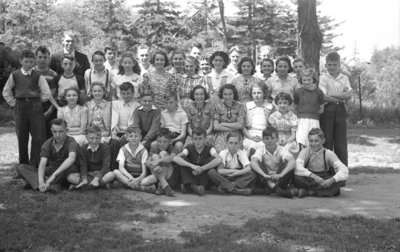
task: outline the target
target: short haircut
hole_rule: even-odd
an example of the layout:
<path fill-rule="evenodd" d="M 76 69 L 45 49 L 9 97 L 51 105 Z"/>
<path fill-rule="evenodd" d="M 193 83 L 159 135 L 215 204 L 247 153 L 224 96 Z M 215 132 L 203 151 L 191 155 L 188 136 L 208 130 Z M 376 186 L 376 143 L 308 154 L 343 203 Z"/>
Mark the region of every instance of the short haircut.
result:
<path fill-rule="evenodd" d="M 199 62 L 203 61 L 207 61 L 208 65 L 209 63 L 209 57 L 205 56 L 201 56 L 199 60 Z"/>
<path fill-rule="evenodd" d="M 199 89 L 203 90 L 204 94 L 204 99 L 206 100 L 210 98 L 210 97 L 205 87 L 201 85 L 198 85 L 194 87 L 191 91 L 189 96 L 192 101 L 195 101 L 195 99 L 194 95 L 195 91 Z"/>
<path fill-rule="evenodd" d="M 136 59 L 135 55 L 131 52 L 125 52 L 121 57 L 119 61 L 119 65 L 118 67 L 119 71 L 118 74 L 123 75 L 125 74 L 125 71 L 123 66 L 122 65 L 124 58 L 129 58 L 133 61 L 134 65 L 132 69 L 134 73 L 140 75 L 141 71 L 140 67 Z"/>
<path fill-rule="evenodd" d="M 167 92 L 164 96 L 165 99 L 168 100 L 172 98 L 176 101 L 178 101 L 178 96 L 176 92 L 170 91 L 171 92 Z"/>
<path fill-rule="evenodd" d="M 189 55 L 190 56 L 185 57 L 185 63 L 187 62 L 195 65 L 195 71 L 196 75 L 198 73 L 200 69 L 199 65 L 199 61 L 194 57 Z"/>
<path fill-rule="evenodd" d="M 68 35 L 69 36 L 74 39 L 77 37 L 77 32 L 76 32 L 72 30 L 66 30 L 68 31 L 64 31 L 63 34 L 63 38 Z"/>
<path fill-rule="evenodd" d="M 253 89 L 256 87 L 260 88 L 262 90 L 264 99 L 266 99 L 268 94 L 268 86 L 260 83 L 257 83 L 253 85 L 250 88 L 250 93 L 252 96 Z"/>
<path fill-rule="evenodd" d="M 91 125 L 93 126 L 89 126 L 87 129 L 87 134 L 93 133 L 96 134 L 101 134 L 101 129 L 97 126 L 95 125 Z"/>
<path fill-rule="evenodd" d="M 108 46 L 104 48 L 104 53 L 107 53 L 107 51 L 117 51 L 117 49 L 116 48 L 111 46 Z"/>
<path fill-rule="evenodd" d="M 285 100 L 289 102 L 289 105 L 291 105 L 293 101 L 290 95 L 284 92 L 282 92 L 278 93 L 275 97 L 274 102 L 275 100 L 275 104 L 279 104 L 277 103 L 281 100 Z"/>
<path fill-rule="evenodd" d="M 236 51 L 237 53 L 241 54 L 242 52 L 239 46 L 232 46 L 228 51 L 228 53 L 229 55 L 234 52 Z"/>
<path fill-rule="evenodd" d="M 268 127 L 263 130 L 262 135 L 263 138 L 268 137 L 273 137 L 275 134 L 275 137 L 278 137 L 278 132 L 276 128 L 272 126 L 269 125 Z"/>
<path fill-rule="evenodd" d="M 177 55 L 183 55 L 183 57 L 184 61 L 186 56 L 184 51 L 180 50 L 174 50 L 171 54 L 171 56 L 170 61 L 172 66 L 174 66 L 173 61 L 174 56 Z"/>
<path fill-rule="evenodd" d="M 302 70 L 301 73 L 299 80 L 300 83 L 303 84 L 302 79 L 302 78 L 306 76 L 308 77 L 312 77 L 313 81 L 313 83 L 317 84 L 318 82 L 318 80 L 316 72 L 311 68 L 309 68 Z"/>
<path fill-rule="evenodd" d="M 35 56 L 35 53 L 33 51 L 26 49 L 27 50 L 23 50 L 21 54 L 21 59 L 28 58 L 33 58 L 34 60 Z"/>
<path fill-rule="evenodd" d="M 277 67 L 280 61 L 286 62 L 287 63 L 289 67 L 288 72 L 289 73 L 293 72 L 293 68 L 290 60 L 288 56 L 281 56 L 277 58 L 276 63 L 275 72 L 279 72 L 277 71 Z"/>
<path fill-rule="evenodd" d="M 137 47 L 137 51 L 147 49 L 145 50 L 149 50 L 149 47 L 146 45 L 142 44 Z"/>
<path fill-rule="evenodd" d="M 123 82 L 119 87 L 120 91 L 126 91 L 131 90 L 134 94 L 134 87 L 132 83 L 130 82 Z"/>
<path fill-rule="evenodd" d="M 242 74 L 242 70 L 241 68 L 243 63 L 245 62 L 249 62 L 252 66 L 251 75 L 254 75 L 255 71 L 255 65 L 253 61 L 250 57 L 243 57 L 238 64 L 238 73 L 241 74 Z"/>
<path fill-rule="evenodd" d="M 237 137 L 239 140 L 240 142 L 242 138 L 242 135 L 236 132 L 229 132 L 226 137 L 226 142 L 228 142 L 231 137 Z"/>
<path fill-rule="evenodd" d="M 61 63 L 64 59 L 67 59 L 74 62 L 75 61 L 75 57 L 71 54 L 64 54 L 61 59 Z"/>
<path fill-rule="evenodd" d="M 319 128 L 313 128 L 309 131 L 308 136 L 309 137 L 313 135 L 317 135 L 322 139 L 326 138 L 324 136 L 324 132 Z"/>
<path fill-rule="evenodd" d="M 229 65 L 231 61 L 227 53 L 226 53 L 222 51 L 218 51 L 214 52 L 211 56 L 209 60 L 209 62 L 212 68 L 214 68 L 213 64 L 212 63 L 213 60 L 218 56 L 222 57 L 223 61 L 224 61 L 224 65 L 223 68 L 225 69 Z"/>
<path fill-rule="evenodd" d="M 165 128 L 160 128 L 157 133 L 157 138 L 159 138 L 164 137 L 170 140 L 173 139 L 172 135 L 169 129 Z"/>
<path fill-rule="evenodd" d="M 50 127 L 54 125 L 59 126 L 64 126 L 62 127 L 67 128 L 67 123 L 64 119 L 60 118 L 56 118 L 52 120 L 51 119 L 50 126 Z"/>
<path fill-rule="evenodd" d="M 224 84 L 219 90 L 219 96 L 217 96 L 221 99 L 223 99 L 223 91 L 226 89 L 232 90 L 232 91 L 234 95 L 234 100 L 237 101 L 238 101 L 239 97 L 238 98 L 238 93 L 236 87 L 232 84 Z"/>
<path fill-rule="evenodd" d="M 273 60 L 269 58 L 263 58 L 260 62 L 260 70 L 262 65 L 264 62 L 269 62 L 272 66 L 272 73 L 275 69 L 275 68 Z"/>
<path fill-rule="evenodd" d="M 326 62 L 331 61 L 336 61 L 340 62 L 341 58 L 339 54 L 335 51 L 336 52 L 329 52 L 326 57 Z"/>
<path fill-rule="evenodd" d="M 191 49 L 194 47 L 196 47 L 201 50 L 203 50 L 203 45 L 202 44 L 198 42 L 194 42 L 191 47 Z"/>
<path fill-rule="evenodd" d="M 95 51 L 92 55 L 92 62 L 94 60 L 94 56 L 98 55 L 99 56 L 103 57 L 104 60 L 105 58 L 105 54 L 101 51 Z"/>
<path fill-rule="evenodd" d="M 105 85 L 101 82 L 93 82 L 90 87 L 90 92 L 91 90 L 92 92 L 93 87 L 97 86 L 101 87 L 104 93 L 103 95 L 103 99 L 106 95 L 106 91 L 107 93 Z M 91 96 L 93 99 L 93 95 L 91 91 L 90 97 Z"/>
<path fill-rule="evenodd" d="M 306 67 L 306 62 L 301 58 L 295 58 L 293 61 L 293 66 L 295 63 L 302 62 L 305 67 Z"/>
<path fill-rule="evenodd" d="M 79 87 L 72 87 L 68 88 L 64 90 L 63 98 L 66 102 L 66 96 L 69 91 L 73 91 L 77 93 L 78 98 L 77 103 L 78 105 L 82 105 L 81 102 L 81 94 L 79 89 L 77 88 Z"/>
<path fill-rule="evenodd" d="M 193 135 L 202 136 L 206 137 L 207 135 L 206 129 L 198 127 L 197 127 L 193 129 L 192 134 Z"/>
<path fill-rule="evenodd" d="M 40 51 L 43 55 L 44 54 L 50 55 L 50 51 L 49 50 L 46 46 L 42 45 L 37 48 L 35 53 L 36 55 L 37 56 Z"/>
<path fill-rule="evenodd" d="M 143 92 L 140 94 L 140 99 L 145 98 L 143 97 L 150 96 L 153 100 L 154 98 L 154 93 L 150 91 L 147 90 Z"/>
<path fill-rule="evenodd" d="M 130 134 L 134 133 L 140 135 L 142 134 L 142 130 L 138 127 L 135 127 L 132 125 L 130 126 L 126 129 L 125 134 Z"/>
<path fill-rule="evenodd" d="M 169 66 L 169 62 L 168 57 L 166 53 L 167 52 L 161 51 L 163 50 L 159 50 L 155 52 L 151 58 L 150 63 L 154 65 L 155 61 L 156 55 L 161 55 L 163 56 L 165 60 L 164 67 Z"/>

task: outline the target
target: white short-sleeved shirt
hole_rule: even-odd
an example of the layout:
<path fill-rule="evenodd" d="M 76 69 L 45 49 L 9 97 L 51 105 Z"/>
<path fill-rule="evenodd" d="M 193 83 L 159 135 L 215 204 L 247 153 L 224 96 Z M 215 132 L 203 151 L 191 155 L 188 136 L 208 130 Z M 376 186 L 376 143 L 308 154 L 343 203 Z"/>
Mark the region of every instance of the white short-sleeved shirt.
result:
<path fill-rule="evenodd" d="M 221 71 L 222 72 L 218 74 L 215 70 L 216 69 L 212 69 L 212 70 L 206 77 L 208 82 L 208 79 L 211 79 L 212 88 L 215 93 L 218 93 L 220 88 L 222 84 L 226 84 L 231 83 L 234 78 L 234 75 L 229 72 L 225 69 Z"/>
<path fill-rule="evenodd" d="M 271 153 L 266 149 L 265 144 L 264 146 L 260 146 L 256 151 L 252 158 L 254 158 L 259 162 L 264 162 L 267 166 L 268 171 L 272 173 L 276 173 L 279 168 L 281 163 L 285 161 L 293 160 L 293 156 L 283 146 L 277 145 L 276 149 L 274 153 Z"/>
<path fill-rule="evenodd" d="M 245 167 L 250 164 L 246 151 L 240 149 L 235 153 L 232 155 L 230 151 L 227 149 L 223 149 L 219 154 L 222 159 L 222 163 L 223 163 L 225 169 L 240 169 Z"/>
<path fill-rule="evenodd" d="M 179 108 L 175 111 L 176 112 L 171 113 L 166 109 L 161 112 L 161 127 L 164 127 L 168 129 L 172 132 L 181 133 L 181 127 L 189 122 L 188 119 L 187 115 L 185 111 Z"/>
<path fill-rule="evenodd" d="M 319 87 L 322 91 L 324 94 L 329 96 L 334 93 L 339 93 L 345 91 L 345 90 L 350 91 L 352 90 L 349 80 L 347 76 L 341 73 L 339 73 L 339 75 L 335 78 L 328 74 L 324 74 L 320 76 Z"/>
<path fill-rule="evenodd" d="M 138 100 L 140 95 L 139 92 L 139 86 L 143 81 L 143 77 L 135 73 L 134 73 L 130 75 L 119 75 L 114 76 L 113 87 L 114 88 L 116 89 L 117 93 L 117 97 L 120 99 L 122 99 L 120 94 L 120 90 L 119 87 L 122 83 L 127 82 L 129 82 L 133 84 L 134 88 L 134 99 L 137 100 Z"/>

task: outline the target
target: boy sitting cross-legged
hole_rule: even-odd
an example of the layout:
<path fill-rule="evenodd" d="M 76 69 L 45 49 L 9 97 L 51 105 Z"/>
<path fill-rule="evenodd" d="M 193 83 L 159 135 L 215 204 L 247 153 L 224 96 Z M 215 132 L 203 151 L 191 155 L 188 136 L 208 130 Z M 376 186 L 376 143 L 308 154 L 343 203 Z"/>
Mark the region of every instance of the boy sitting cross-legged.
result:
<path fill-rule="evenodd" d="M 197 129 L 197 128 L 193 130 L 192 139 L 192 143 L 185 147 L 182 152 L 173 158 L 173 162 L 181 166 L 180 171 L 182 182 L 181 189 L 182 193 L 187 193 L 191 189 L 200 196 L 202 196 L 208 183 L 208 175 L 206 171 L 212 168 L 216 168 L 217 166 L 221 164 L 222 160 L 216 151 L 214 147 L 206 145 L 207 141 L 206 136 L 206 131 L 203 129 Z"/>
<path fill-rule="evenodd" d="M 142 136 L 141 129 L 133 126 L 129 126 L 126 131 L 125 137 L 128 143 L 121 148 L 118 155 L 117 160 L 119 164 L 119 169 L 113 171 L 115 175 L 117 180 L 127 187 L 131 189 L 153 193 L 157 190 L 153 184 L 156 182 L 153 177 L 146 177 L 147 173 L 145 163 L 148 157 L 148 153 L 144 146 L 140 143 Z"/>
<path fill-rule="evenodd" d="M 172 197 L 176 194 L 172 188 L 176 187 L 178 182 L 178 171 L 174 167 L 172 163 L 172 158 L 178 153 L 172 145 L 172 136 L 170 131 L 165 128 L 161 128 L 158 132 L 156 141 L 152 143 L 149 158 L 146 162 L 146 166 L 151 169 L 153 175 L 159 182 L 157 189 L 155 193 L 158 195 L 164 194 L 168 196 Z"/>
<path fill-rule="evenodd" d="M 252 192 L 250 188 L 252 183 L 256 178 L 256 174 L 252 170 L 250 166 L 250 162 L 247 155 L 246 151 L 240 149 L 241 136 L 237 133 L 233 132 L 229 132 L 227 136 L 227 149 L 222 150 L 219 154 L 222 159 L 222 164 L 219 165 L 217 169 L 210 169 L 208 173 L 209 177 L 213 183 L 218 186 L 218 191 L 222 193 L 228 192 L 247 196 L 252 194 Z"/>
<path fill-rule="evenodd" d="M 269 125 L 263 132 L 262 135 L 264 146 L 258 148 L 251 159 L 251 164 L 252 168 L 259 176 L 259 180 L 264 193 L 269 194 L 271 191 L 282 197 L 293 198 L 293 195 L 297 193 L 294 189 L 293 192 L 288 190 L 288 186 L 293 177 L 295 165 L 295 161 L 293 157 L 285 147 L 278 144 L 279 139 L 277 129 Z"/>
<path fill-rule="evenodd" d="M 314 195 L 319 196 L 340 196 L 340 187 L 344 186 L 349 174 L 348 168 L 342 163 L 335 153 L 330 150 L 323 147 L 325 140 L 323 131 L 318 128 L 312 128 L 308 134 L 309 146 L 301 151 L 296 162 L 296 166 L 294 180 L 294 185 L 299 188 L 299 197 L 310 196 Z"/>
<path fill-rule="evenodd" d="M 115 179 L 114 173 L 110 171 L 110 150 L 108 145 L 104 143 L 101 143 L 101 129 L 97 126 L 94 125 L 88 128 L 86 137 L 88 142 L 79 148 L 78 154 L 79 158 L 79 169 L 80 173 L 73 173 L 69 175 L 67 179 L 72 185 L 69 189 L 78 188 L 89 184 L 89 188 L 98 188 L 106 185 Z"/>

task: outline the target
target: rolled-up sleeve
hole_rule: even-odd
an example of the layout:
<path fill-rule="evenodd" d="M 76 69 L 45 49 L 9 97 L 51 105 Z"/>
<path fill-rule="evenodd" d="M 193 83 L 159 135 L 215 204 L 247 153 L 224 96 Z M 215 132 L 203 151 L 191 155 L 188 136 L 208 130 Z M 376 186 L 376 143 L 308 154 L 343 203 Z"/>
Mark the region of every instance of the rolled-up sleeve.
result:
<path fill-rule="evenodd" d="M 16 100 L 14 96 L 13 89 L 15 86 L 15 85 L 12 73 L 10 75 L 3 89 L 3 90 L 2 94 L 6 102 L 12 107 L 14 107 L 16 102 Z"/>
<path fill-rule="evenodd" d="M 42 101 L 46 101 L 49 100 L 50 96 L 51 96 L 51 92 L 48 84 L 44 76 L 40 76 L 39 79 L 39 81 L 40 95 Z"/>

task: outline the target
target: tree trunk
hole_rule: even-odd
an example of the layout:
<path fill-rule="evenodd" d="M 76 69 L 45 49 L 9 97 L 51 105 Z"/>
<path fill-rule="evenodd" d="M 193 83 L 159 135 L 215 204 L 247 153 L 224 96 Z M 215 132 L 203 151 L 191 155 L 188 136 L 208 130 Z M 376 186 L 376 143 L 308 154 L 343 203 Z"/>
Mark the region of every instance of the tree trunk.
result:
<path fill-rule="evenodd" d="M 298 54 L 301 58 L 305 60 L 306 64 L 310 67 L 315 69 L 315 70 L 319 75 L 319 64 L 320 52 L 322 44 L 322 34 L 319 27 L 317 18 L 316 5 L 316 0 L 298 0 Z"/>
<path fill-rule="evenodd" d="M 226 50 L 228 49 L 228 45 L 226 35 L 227 34 L 226 27 L 224 12 L 224 1 L 222 0 L 216 0 L 218 1 L 220 16 L 223 29 L 223 41 L 225 49 Z"/>

